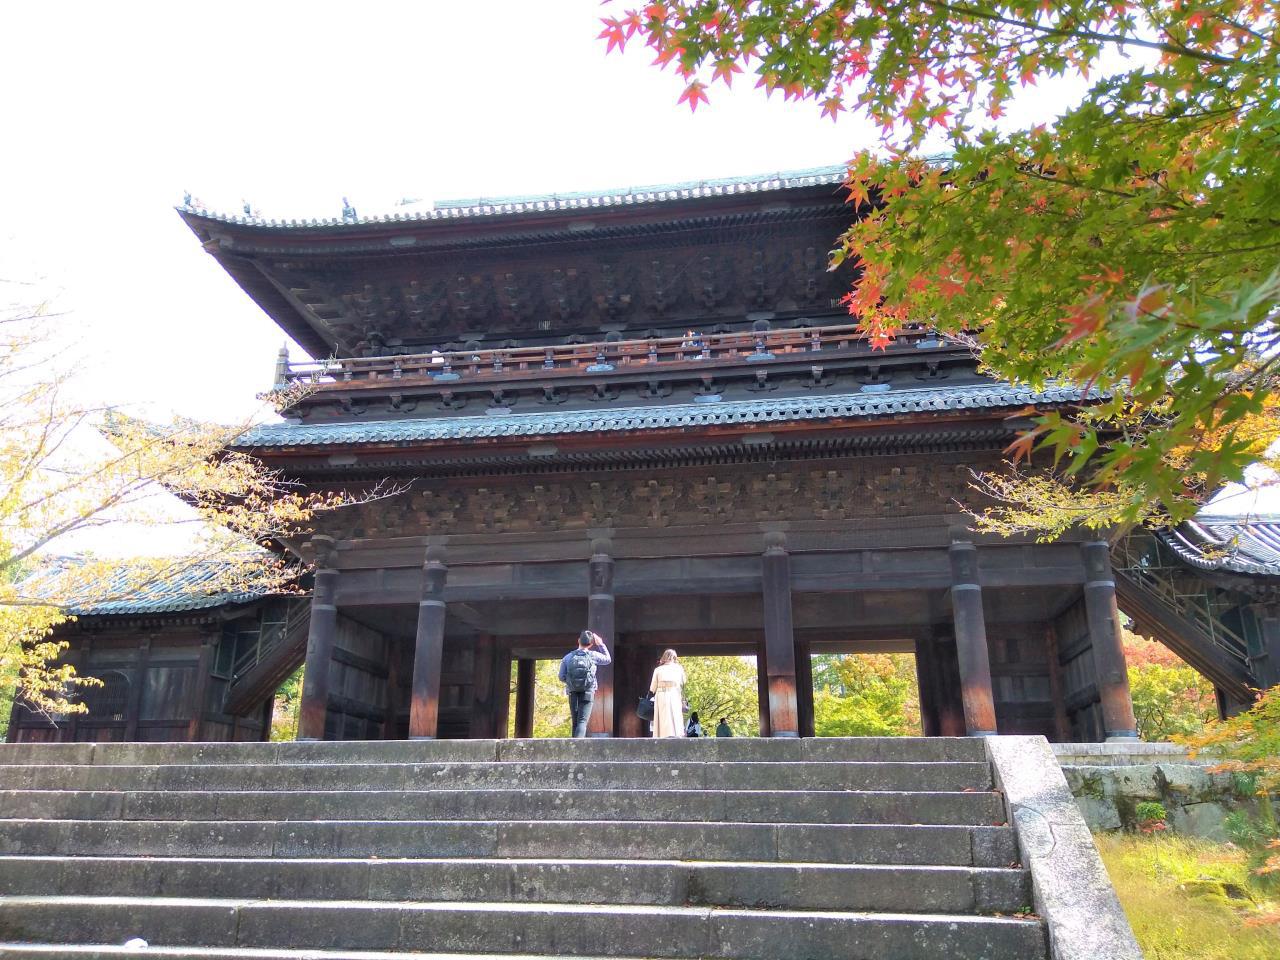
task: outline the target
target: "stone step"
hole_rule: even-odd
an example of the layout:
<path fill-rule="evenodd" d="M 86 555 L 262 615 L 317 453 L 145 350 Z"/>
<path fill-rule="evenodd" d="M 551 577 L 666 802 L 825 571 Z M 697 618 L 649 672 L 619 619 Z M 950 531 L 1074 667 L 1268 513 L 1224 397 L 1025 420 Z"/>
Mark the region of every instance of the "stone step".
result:
<path fill-rule="evenodd" d="M 1006 822 L 1002 797 L 994 792 L 904 791 L 794 791 L 486 789 L 415 791 L 347 790 L 325 791 L 0 791 L 0 811 L 14 819 L 194 820 L 268 820 L 287 821 L 344 819 L 415 820 L 432 819 L 529 820 L 574 817 L 637 821 L 727 821 L 773 823 L 881 823 L 993 825 Z"/>
<path fill-rule="evenodd" d="M 351 950 L 335 951 L 310 949 L 303 951 L 250 948 L 199 947 L 194 949 L 179 947 L 151 947 L 145 948 L 99 945 L 0 943 L 0 960 L 136 960 L 140 957 L 162 960 L 202 960 L 207 957 L 222 960 L 511 960 L 512 954 L 455 954 Z M 564 956 L 557 957 L 520 954 L 521 960 L 567 960 Z M 577 957 L 573 960 L 604 960 L 600 958 Z M 639 958 L 611 958 L 611 960 L 639 960 Z"/>
<path fill-rule="evenodd" d="M 0 895 L 37 896 L 41 895 L 155 897 L 180 891 L 184 897 L 396 901 L 459 901 L 728 906 L 817 910 L 984 914 L 1016 912 L 1031 900 L 1027 874 L 1019 869 L 919 866 L 751 863 L 585 859 L 586 850 L 576 858 L 536 859 L 311 859 L 307 860 L 164 858 L 0 857 Z"/>
<path fill-rule="evenodd" d="M 0 938 L 15 941 L 119 944 L 135 936 L 166 946 L 251 947 L 474 952 L 610 957 L 643 955 L 674 958 L 731 958 L 737 960 L 806 960 L 818 956 L 877 956 L 906 960 L 946 958 L 950 960 L 1030 960 L 1047 956 L 1043 924 L 1029 919 L 929 914 L 748 910 L 698 907 L 608 906 L 578 904 L 394 903 L 181 898 L 61 897 L 4 897 L 0 899 Z"/>
<path fill-rule="evenodd" d="M 47 820 L 0 820 L 0 854 L 17 855 L 303 858 L 506 857 L 530 858 L 562 856 L 566 850 L 589 849 L 594 857 L 640 860 L 699 858 L 705 860 L 1009 867 L 1018 857 L 1011 827 L 838 824 L 706 823 L 642 823 L 574 819 L 502 822 L 484 821 L 359 821 L 287 822 Z"/>
<path fill-rule="evenodd" d="M 0 744 L 0 764 L 94 764 L 98 765 L 296 763 L 410 763 L 414 762 L 561 761 L 595 762 L 607 760 L 642 761 L 701 760 L 773 762 L 782 761 L 951 762 L 986 762 L 985 748 L 978 738 L 742 738 L 654 739 L 366 741 L 254 743 L 100 743 Z"/>
<path fill-rule="evenodd" d="M 0 789 L 101 791 L 186 790 L 343 790 L 375 788 L 385 790 L 506 786 L 649 789 L 661 785 L 668 788 L 730 790 L 991 790 L 990 764 L 983 762 L 939 762 L 933 763 L 873 762 L 643 761 L 604 761 L 594 762 L 535 761 L 374 764 L 326 763 L 119 765 L 72 765 L 63 767 L 41 764 L 0 766 Z"/>

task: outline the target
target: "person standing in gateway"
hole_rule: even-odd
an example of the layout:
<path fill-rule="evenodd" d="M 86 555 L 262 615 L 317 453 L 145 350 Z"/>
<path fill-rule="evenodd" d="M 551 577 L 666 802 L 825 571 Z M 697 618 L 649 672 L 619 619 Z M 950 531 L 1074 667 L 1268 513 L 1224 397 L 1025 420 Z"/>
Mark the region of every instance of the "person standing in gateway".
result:
<path fill-rule="evenodd" d="M 611 657 L 602 637 L 589 630 L 583 630 L 579 637 L 577 648 L 562 658 L 558 679 L 564 684 L 570 707 L 573 738 L 585 738 L 597 686 L 596 666 L 611 664 Z"/>

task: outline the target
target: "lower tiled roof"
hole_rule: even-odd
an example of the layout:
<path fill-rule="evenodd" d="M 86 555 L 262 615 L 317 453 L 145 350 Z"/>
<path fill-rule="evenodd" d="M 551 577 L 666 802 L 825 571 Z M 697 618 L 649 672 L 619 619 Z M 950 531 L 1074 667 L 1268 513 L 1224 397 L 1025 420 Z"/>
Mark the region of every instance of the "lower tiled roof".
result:
<path fill-rule="evenodd" d="M 1161 538 L 1184 561 L 1198 569 L 1247 574 L 1280 576 L 1280 517 L 1212 517 L 1202 516 L 1161 534 Z"/>
<path fill-rule="evenodd" d="M 989 382 L 816 397 L 791 397 L 565 411 L 551 411 L 494 415 L 312 424 L 283 423 L 258 426 L 241 437 L 234 446 L 243 448 L 501 438 L 536 438 L 575 434 L 642 430 L 885 417 L 908 414 L 1007 409 L 1032 404 L 1078 403 L 1083 391 L 1071 386 L 1051 386 L 1041 390 Z"/>
<path fill-rule="evenodd" d="M 169 569 L 164 566 L 146 570 L 147 581 L 131 590 L 128 585 L 135 581 L 137 573 L 131 573 L 128 561 L 121 561 L 115 572 L 106 574 L 107 580 L 115 580 L 115 589 L 110 582 L 101 593 L 116 596 L 113 600 L 66 605 L 63 611 L 74 616 L 133 615 L 193 611 L 249 603 L 268 595 L 267 590 L 256 590 L 249 586 L 241 591 L 227 592 L 225 588 L 228 562 L 215 560 L 185 563 L 178 559 Z M 30 595 L 40 596 L 45 583 L 52 588 L 60 566 L 79 562 L 66 557 L 32 576 L 22 587 Z"/>

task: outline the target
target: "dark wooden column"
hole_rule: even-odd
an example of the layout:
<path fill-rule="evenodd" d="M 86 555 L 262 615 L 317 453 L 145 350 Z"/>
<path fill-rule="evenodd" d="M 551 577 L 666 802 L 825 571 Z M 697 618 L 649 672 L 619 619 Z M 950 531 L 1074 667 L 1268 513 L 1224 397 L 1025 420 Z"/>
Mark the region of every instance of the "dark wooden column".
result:
<path fill-rule="evenodd" d="M 88 661 L 92 651 L 93 635 L 88 635 L 73 653 L 71 663 L 78 675 L 82 675 L 82 668 Z M 70 713 L 66 726 L 59 738 L 74 743 L 77 738 L 80 713 Z M 19 698 L 15 696 L 11 713 L 9 741 L 13 741 L 17 731 L 17 725 Z"/>
<path fill-rule="evenodd" d="M 628 638 L 620 644 L 621 652 L 618 671 L 615 675 L 616 696 L 618 700 L 616 715 L 615 735 L 619 737 L 634 738 L 647 736 L 647 727 L 637 714 L 636 709 L 640 696 L 647 691 L 652 673 L 653 665 L 646 653 L 647 649 Z"/>
<path fill-rule="evenodd" d="M 1249 658 L 1251 669 L 1260 688 L 1264 690 L 1280 684 L 1280 604 L 1272 603 L 1255 605 L 1255 611 L 1261 633 L 1258 652 Z"/>
<path fill-rule="evenodd" d="M 123 739 L 130 742 L 137 738 L 143 695 L 147 677 L 153 636 L 147 635 L 139 644 L 134 673 L 135 681 L 131 686 L 127 703 L 126 722 Z"/>
<path fill-rule="evenodd" d="M 936 686 L 934 644 L 929 640 L 918 638 L 915 644 L 915 662 L 921 717 L 922 735 L 929 737 L 940 736 L 938 702 Z"/>
<path fill-rule="evenodd" d="M 512 653 L 509 645 L 500 641 L 495 644 L 492 684 L 494 739 L 504 739 L 508 737 L 510 710 Z"/>
<path fill-rule="evenodd" d="M 603 637 L 615 662 L 620 653 L 615 631 L 615 602 L 613 590 L 614 562 L 610 555 L 611 545 L 608 540 L 594 540 L 592 544 L 592 555 L 589 562 L 588 628 Z M 612 737 L 614 732 L 614 664 L 597 667 L 597 689 L 588 727 L 588 737 Z"/>
<path fill-rule="evenodd" d="M 939 735 L 953 737 L 965 736 L 966 728 L 962 697 L 962 684 L 955 641 L 953 637 L 935 635 L 932 641 L 932 649 L 934 653 L 934 695 L 936 699 L 938 713 Z"/>
<path fill-rule="evenodd" d="M 1085 570 L 1084 598 L 1102 711 L 1105 737 L 1108 741 L 1137 739 L 1138 735 L 1129 686 L 1108 543 L 1104 541 L 1093 541 L 1082 544 L 1081 549 Z"/>
<path fill-rule="evenodd" d="M 409 732 L 409 739 L 434 739 L 437 735 L 446 609 L 443 597 L 447 573 L 447 569 L 437 548 L 429 547 L 423 570 L 423 590 L 419 608 L 412 675 Z"/>
<path fill-rule="evenodd" d="M 994 735 L 997 731 L 981 588 L 978 581 L 977 550 L 972 543 L 956 542 L 949 549 L 952 577 L 951 593 L 955 626 L 957 659 L 959 667 L 966 733 L 970 736 Z"/>
<path fill-rule="evenodd" d="M 337 610 L 334 599 L 339 574 L 335 567 L 334 541 L 330 537 L 318 535 L 311 540 L 316 568 L 311 606 L 302 695 L 300 703 L 297 739 L 301 741 L 324 740 L 330 689 L 330 668 L 337 635 Z"/>
<path fill-rule="evenodd" d="M 795 644 L 798 718 L 799 733 L 801 737 L 815 737 L 814 695 L 810 643 L 806 639 L 797 639 Z"/>
<path fill-rule="evenodd" d="M 1056 742 L 1069 742 L 1071 738 L 1071 728 L 1066 708 L 1065 689 L 1057 631 L 1051 622 L 1045 625 L 1045 637 L 1048 677 L 1053 709 L 1054 734 Z"/>
<path fill-rule="evenodd" d="M 766 534 L 766 549 L 762 558 L 762 576 L 769 725 L 771 737 L 799 737 L 799 712 L 797 692 L 796 653 L 792 617 L 789 556 L 784 547 L 784 537 L 780 534 Z"/>
<path fill-rule="evenodd" d="M 769 689 L 766 645 L 762 638 L 758 645 L 756 658 L 757 662 L 757 689 L 760 737 L 769 737 L 771 733 L 769 723 Z"/>
<path fill-rule="evenodd" d="M 187 740 L 195 742 L 204 740 L 204 724 L 207 705 L 209 685 L 217 637 L 213 633 L 214 628 L 207 625 L 202 630 L 203 637 L 197 662 L 193 688 L 191 716 L 188 727 Z M 269 696 L 268 701 L 274 699 Z"/>
<path fill-rule="evenodd" d="M 495 722 L 496 706 L 494 695 L 495 643 L 491 634 L 480 634 L 475 638 L 473 664 L 473 695 L 470 722 L 470 739 L 495 739 L 497 735 Z"/>
<path fill-rule="evenodd" d="M 264 700 L 261 715 L 261 720 L 262 724 L 261 731 L 260 740 L 264 742 L 270 741 L 272 719 L 274 711 L 274 695 L 269 695 Z"/>
<path fill-rule="evenodd" d="M 398 739 L 398 721 L 402 701 L 400 680 L 403 668 L 403 658 L 402 639 L 397 636 L 387 636 L 384 647 L 388 673 L 386 682 L 387 694 L 386 718 L 382 726 L 382 736 L 384 740 Z"/>
<path fill-rule="evenodd" d="M 535 684 L 536 660 L 520 658 L 517 662 L 516 687 L 516 707 L 515 736 L 519 738 L 532 738 L 534 728 Z"/>

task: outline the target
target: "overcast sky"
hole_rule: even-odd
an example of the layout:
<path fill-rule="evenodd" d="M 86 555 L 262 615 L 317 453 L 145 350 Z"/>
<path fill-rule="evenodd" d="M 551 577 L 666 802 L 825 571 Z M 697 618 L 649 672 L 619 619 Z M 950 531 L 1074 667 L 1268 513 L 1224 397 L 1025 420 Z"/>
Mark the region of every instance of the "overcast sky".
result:
<path fill-rule="evenodd" d="M 238 212 L 246 200 L 268 217 L 337 216 L 346 195 L 362 214 L 391 210 L 400 198 L 443 199 L 606 188 L 838 164 L 874 137 L 854 120 L 822 120 L 815 106 L 766 99 L 744 76 L 732 95 L 722 89 L 695 116 L 675 102 L 682 87 L 676 76 L 651 68 L 648 50 L 604 56 L 597 1 L 367 2 L 71 3 L 5 3 L 0 14 L 0 86 L 6 98 L 0 233 L 0 277 L 44 279 L 69 317 L 61 322 L 88 366 L 84 382 L 97 399 L 213 419 L 231 420 L 254 408 L 253 394 L 266 388 L 283 335 L 203 251 L 172 209 L 188 189 L 211 209 Z M 1075 89 L 1027 98 L 1015 119 L 1046 119 Z"/>

